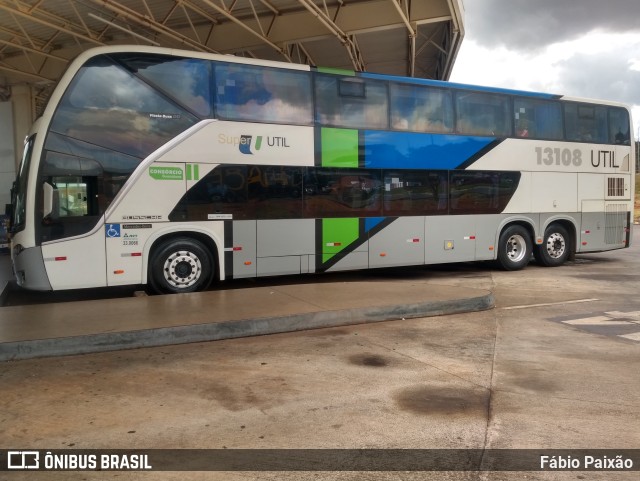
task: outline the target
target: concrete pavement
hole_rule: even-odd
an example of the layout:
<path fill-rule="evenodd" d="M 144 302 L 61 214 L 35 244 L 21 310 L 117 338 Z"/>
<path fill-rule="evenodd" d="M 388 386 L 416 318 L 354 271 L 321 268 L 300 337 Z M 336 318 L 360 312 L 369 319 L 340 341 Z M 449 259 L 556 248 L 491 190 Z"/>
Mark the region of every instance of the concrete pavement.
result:
<path fill-rule="evenodd" d="M 495 295 L 496 309 L 477 312 L 345 326 L 210 342 L 0 363 L 0 448 L 47 449 L 202 449 L 319 448 L 619 449 L 640 447 L 640 340 L 620 337 L 620 322 L 632 323 L 640 314 L 640 243 L 627 250 L 579 257 L 573 262 L 555 269 L 532 265 L 520 272 L 499 272 L 479 263 L 428 269 L 405 276 L 396 275 L 393 284 L 420 283 L 448 288 L 489 290 Z M 636 481 L 637 472 L 501 472 L 497 471 L 421 472 L 186 472 L 60 472 L 2 473 L 8 481 L 196 480 L 387 481 L 405 480 L 542 481 Z M 386 283 L 392 280 L 384 275 L 373 282 Z M 585 328 L 589 322 L 597 323 L 598 330 Z"/>
<path fill-rule="evenodd" d="M 484 310 L 493 307 L 493 295 L 486 289 L 442 287 L 418 278 L 403 281 L 396 278 L 384 280 L 374 278 L 362 281 L 320 282 L 220 290 L 189 294 L 122 298 L 0 307 L 0 361 L 50 356 L 79 354 L 133 348 L 189 343 L 320 328 Z"/>

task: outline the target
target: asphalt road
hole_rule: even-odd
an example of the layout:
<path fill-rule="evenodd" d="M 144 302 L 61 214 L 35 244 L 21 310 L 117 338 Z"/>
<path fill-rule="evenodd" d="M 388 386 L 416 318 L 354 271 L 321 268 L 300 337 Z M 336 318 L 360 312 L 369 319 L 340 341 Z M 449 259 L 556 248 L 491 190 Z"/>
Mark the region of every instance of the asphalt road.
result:
<path fill-rule="evenodd" d="M 357 449 L 640 449 L 640 232 L 636 226 L 634 247 L 622 251 L 584 256 L 560 268 L 543 268 L 533 264 L 521 272 L 501 272 L 486 264 L 467 264 L 414 270 L 363 274 L 366 279 L 402 280 L 419 277 L 439 286 L 489 289 L 495 294 L 496 308 L 489 311 L 193 344 L 66 357 L 0 363 L 0 449 L 281 449 L 322 448 Z M 638 472 L 563 471 L 553 472 L 456 471 L 452 472 L 155 472 L 66 472 L 0 473 L 0 479 L 14 480 L 352 480 L 638 480 Z"/>

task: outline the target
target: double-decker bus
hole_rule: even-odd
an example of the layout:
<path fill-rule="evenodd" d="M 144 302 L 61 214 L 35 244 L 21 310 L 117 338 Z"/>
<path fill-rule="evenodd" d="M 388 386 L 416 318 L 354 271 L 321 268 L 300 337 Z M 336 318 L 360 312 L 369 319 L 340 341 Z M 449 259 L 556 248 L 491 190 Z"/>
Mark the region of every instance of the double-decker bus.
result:
<path fill-rule="evenodd" d="M 508 271 L 525 267 L 533 255 L 542 266 L 559 266 L 576 253 L 595 252 L 629 247 L 633 207 L 634 145 L 629 110 L 623 105 L 543 94 L 355 72 L 149 47 L 113 46 L 85 51 L 69 66 L 27 139 L 13 194 L 11 255 L 18 284 L 28 289 L 45 290 L 143 284 L 163 293 L 202 291 L 214 280 L 397 266 L 493 260 Z"/>

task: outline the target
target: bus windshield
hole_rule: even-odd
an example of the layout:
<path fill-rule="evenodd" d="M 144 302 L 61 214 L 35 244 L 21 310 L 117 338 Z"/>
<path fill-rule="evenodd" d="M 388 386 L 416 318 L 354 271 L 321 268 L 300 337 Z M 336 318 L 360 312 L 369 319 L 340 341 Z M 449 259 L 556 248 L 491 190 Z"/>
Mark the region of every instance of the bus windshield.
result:
<path fill-rule="evenodd" d="M 26 209 L 26 200 L 28 176 L 29 173 L 35 135 L 29 138 L 25 144 L 23 156 L 20 166 L 19 172 L 12 194 L 12 204 L 11 231 L 15 232 L 23 229 L 25 225 Z"/>

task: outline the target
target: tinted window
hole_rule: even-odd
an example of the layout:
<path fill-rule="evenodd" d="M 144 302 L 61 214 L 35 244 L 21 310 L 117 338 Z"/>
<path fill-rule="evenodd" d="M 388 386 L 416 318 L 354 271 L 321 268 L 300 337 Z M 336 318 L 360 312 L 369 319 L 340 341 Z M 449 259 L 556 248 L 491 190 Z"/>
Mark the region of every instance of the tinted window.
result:
<path fill-rule="evenodd" d="M 381 215 L 381 206 L 382 186 L 380 178 L 380 171 L 366 171 L 354 169 L 318 169 L 307 169 L 304 185 L 305 196 L 304 207 L 304 216 L 308 218 L 335 217 L 360 217 Z"/>
<path fill-rule="evenodd" d="M 391 104 L 391 125 L 392 129 L 425 132 L 448 133 L 453 131 L 453 109 L 451 97 L 451 93 L 443 90 L 424 87 L 398 84 L 391 84 L 390 88 Z"/>
<path fill-rule="evenodd" d="M 564 107 L 565 109 L 565 125 L 567 140 L 598 143 L 604 143 L 608 142 L 606 107 L 573 103 L 566 103 Z"/>
<path fill-rule="evenodd" d="M 91 60 L 81 68 L 66 92 L 54 116 L 51 126 L 52 131 L 116 151 L 143 158 L 174 137 L 194 124 L 198 119 L 168 100 L 155 90 L 122 68 L 104 57 L 98 57 Z"/>
<path fill-rule="evenodd" d="M 609 108 L 609 142 L 615 144 L 630 145 L 630 126 L 629 115 L 627 110 L 619 108 Z"/>
<path fill-rule="evenodd" d="M 360 78 L 323 75 L 317 75 L 315 79 L 316 103 L 316 118 L 321 124 L 339 127 L 371 129 L 384 129 L 388 127 L 388 99 L 386 83 Z"/>
<path fill-rule="evenodd" d="M 408 171 L 400 170 L 398 171 L 384 171 L 384 215 L 394 216 L 411 215 L 446 214 L 448 195 L 447 172 Z"/>
<path fill-rule="evenodd" d="M 258 219 L 275 219 L 302 218 L 302 168 L 296 167 L 272 166 L 248 166 L 248 178 L 249 200 L 252 210 Z"/>
<path fill-rule="evenodd" d="M 521 173 L 505 172 L 484 172 L 462 171 L 452 171 L 450 175 L 450 214 L 480 214 L 501 213 L 509 202 L 518 185 Z"/>
<path fill-rule="evenodd" d="M 211 117 L 210 74 L 210 62 L 204 60 L 134 54 L 127 54 L 114 56 L 120 61 L 126 65 L 128 69 L 135 73 L 193 112 L 204 117 Z"/>
<path fill-rule="evenodd" d="M 562 119 L 561 105 L 557 102 L 543 101 L 518 98 L 514 100 L 514 113 L 515 133 L 517 137 L 555 140 L 563 138 Z"/>
<path fill-rule="evenodd" d="M 509 110 L 509 103 L 507 98 L 499 95 L 482 93 L 466 92 L 457 92 L 456 97 L 457 121 L 457 131 L 461 133 L 472 135 L 491 136 L 497 136 L 502 137 L 511 135 L 510 117 Z"/>
<path fill-rule="evenodd" d="M 215 64 L 215 81 L 216 115 L 223 119 L 274 122 L 308 125 L 312 123 L 312 99 L 309 73 L 235 64 Z"/>
<path fill-rule="evenodd" d="M 172 221 L 191 220 L 207 220 L 229 216 L 232 220 L 302 218 L 302 167 L 226 165 L 217 167 L 190 189 L 168 218 Z"/>
<path fill-rule="evenodd" d="M 209 220 L 213 218 L 229 218 L 235 220 L 255 219 L 255 214 L 251 209 L 248 202 L 247 179 L 247 166 L 229 165 L 217 167 L 205 176 L 194 186 L 189 190 L 169 216 L 170 221 L 199 220 Z"/>

